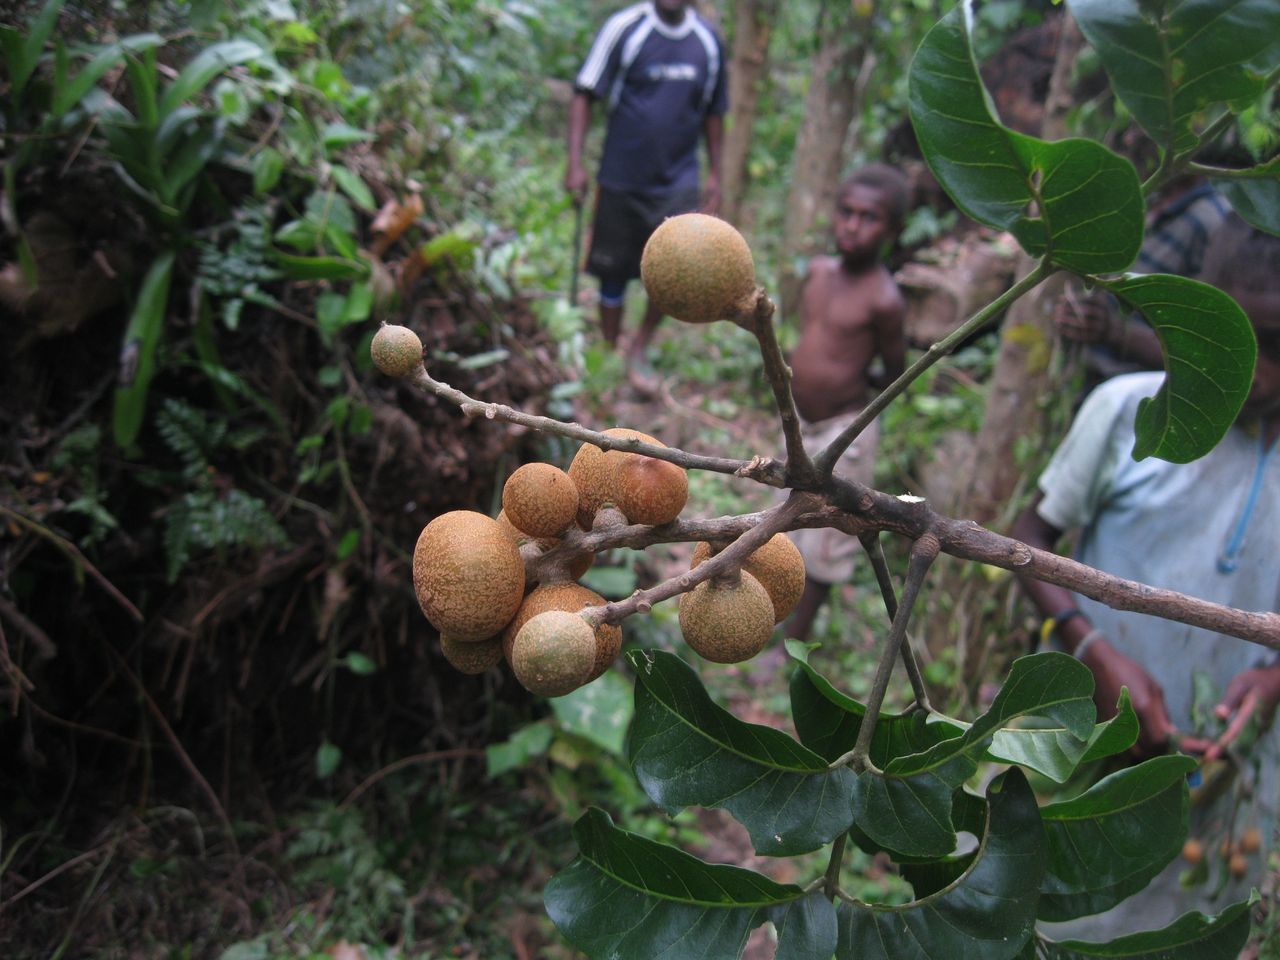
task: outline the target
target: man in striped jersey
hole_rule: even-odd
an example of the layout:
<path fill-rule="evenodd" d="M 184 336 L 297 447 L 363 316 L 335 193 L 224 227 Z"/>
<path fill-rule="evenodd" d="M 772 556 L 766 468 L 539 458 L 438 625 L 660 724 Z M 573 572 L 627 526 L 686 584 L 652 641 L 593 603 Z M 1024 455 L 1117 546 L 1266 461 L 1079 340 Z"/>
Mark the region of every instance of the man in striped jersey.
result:
<path fill-rule="evenodd" d="M 723 116 L 727 109 L 727 77 L 723 43 L 712 27 L 693 10 L 691 0 L 653 0 L 628 6 L 610 17 L 598 34 L 576 79 L 568 126 L 568 162 L 565 185 L 577 205 L 585 202 L 589 178 L 583 166 L 583 148 L 595 100 L 604 103 L 607 116 L 605 143 L 597 178 L 598 190 L 591 245 L 585 269 L 600 280 L 600 316 L 602 335 L 611 347 L 618 345 L 627 283 L 639 275 L 640 254 L 651 232 L 665 217 L 697 209 L 713 214 L 718 209 Z M 628 380 L 640 391 L 652 392 L 656 384 L 645 366 L 645 352 L 662 316 L 651 303 L 627 351 Z M 707 176 L 701 196 L 698 145 L 703 136 L 707 145 Z"/>

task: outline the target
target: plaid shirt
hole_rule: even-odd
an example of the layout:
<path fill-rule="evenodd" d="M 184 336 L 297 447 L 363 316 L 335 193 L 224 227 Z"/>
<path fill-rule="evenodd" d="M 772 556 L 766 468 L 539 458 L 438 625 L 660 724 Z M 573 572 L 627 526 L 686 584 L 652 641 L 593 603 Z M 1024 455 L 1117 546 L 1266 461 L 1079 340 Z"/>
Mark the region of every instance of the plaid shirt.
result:
<path fill-rule="evenodd" d="M 1211 235 L 1231 210 L 1227 202 L 1206 180 L 1189 190 L 1157 213 L 1147 227 L 1146 235 L 1134 266 L 1134 271 L 1140 273 L 1162 273 L 1194 278 L 1199 274 Z"/>

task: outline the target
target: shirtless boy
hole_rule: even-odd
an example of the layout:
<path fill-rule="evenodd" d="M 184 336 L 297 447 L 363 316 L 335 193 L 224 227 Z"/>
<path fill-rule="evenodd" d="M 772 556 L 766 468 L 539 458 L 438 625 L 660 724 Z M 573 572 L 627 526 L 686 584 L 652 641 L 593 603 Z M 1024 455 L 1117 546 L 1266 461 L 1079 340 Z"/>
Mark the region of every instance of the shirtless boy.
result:
<path fill-rule="evenodd" d="M 906 304 L 892 276 L 880 260 L 883 251 L 901 229 L 909 201 L 909 188 L 903 175 L 891 167 L 874 163 L 854 171 L 840 186 L 832 223 L 837 254 L 812 259 L 800 303 L 801 334 L 789 360 L 793 375 L 792 389 L 807 450 L 813 456 L 838 435 L 868 402 L 871 388 L 885 386 L 903 372 L 905 360 L 903 325 Z M 790 535 L 804 557 L 807 571 L 805 591 L 787 627 L 785 635 L 807 640 L 814 618 L 834 584 L 850 578 L 858 540 L 836 530 L 819 528 L 792 531 Z M 851 479 L 870 485 L 879 433 L 878 419 L 868 426 L 842 456 L 836 469 Z M 877 357 L 884 367 L 877 377 L 870 370 Z"/>

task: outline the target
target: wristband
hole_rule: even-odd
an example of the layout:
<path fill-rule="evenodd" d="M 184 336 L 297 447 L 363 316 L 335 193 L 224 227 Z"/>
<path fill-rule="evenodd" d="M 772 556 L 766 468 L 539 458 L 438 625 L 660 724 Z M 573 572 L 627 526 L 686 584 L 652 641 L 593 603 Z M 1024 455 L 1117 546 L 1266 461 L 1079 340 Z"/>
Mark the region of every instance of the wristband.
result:
<path fill-rule="evenodd" d="M 1089 647 L 1096 641 L 1105 637 L 1104 633 L 1099 629 L 1093 628 L 1086 634 L 1076 646 L 1072 654 L 1077 660 L 1081 660 Z"/>
<path fill-rule="evenodd" d="M 1075 607 L 1069 607 L 1052 614 L 1043 621 L 1040 632 L 1040 643 L 1047 643 L 1049 638 L 1059 633 L 1061 627 L 1070 620 L 1083 615 L 1082 611 Z"/>

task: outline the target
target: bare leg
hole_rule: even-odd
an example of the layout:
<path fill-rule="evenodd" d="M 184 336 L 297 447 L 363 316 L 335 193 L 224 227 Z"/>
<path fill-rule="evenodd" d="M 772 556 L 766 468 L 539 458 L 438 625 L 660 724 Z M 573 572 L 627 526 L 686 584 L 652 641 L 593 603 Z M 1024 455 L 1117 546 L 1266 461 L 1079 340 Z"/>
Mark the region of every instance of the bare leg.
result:
<path fill-rule="evenodd" d="M 793 637 L 803 642 L 807 642 L 817 613 L 829 595 L 831 585 L 814 580 L 810 578 L 806 578 L 803 594 L 784 629 L 784 636 Z"/>
<path fill-rule="evenodd" d="M 612 348 L 616 348 L 620 334 L 623 311 L 623 305 L 606 305 L 602 304 L 599 309 L 601 331 L 607 345 Z"/>
<path fill-rule="evenodd" d="M 661 312 L 653 303 L 649 301 L 642 322 L 630 345 L 628 352 L 628 361 L 632 364 L 642 364 L 645 358 L 645 353 L 663 316 Z"/>

